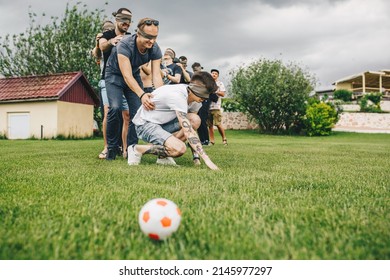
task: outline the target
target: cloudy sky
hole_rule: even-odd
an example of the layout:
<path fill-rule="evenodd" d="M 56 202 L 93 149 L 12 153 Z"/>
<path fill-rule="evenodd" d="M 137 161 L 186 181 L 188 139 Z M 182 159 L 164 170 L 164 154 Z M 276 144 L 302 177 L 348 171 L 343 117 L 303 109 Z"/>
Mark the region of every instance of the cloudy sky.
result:
<path fill-rule="evenodd" d="M 201 63 L 205 70 L 216 68 L 220 69 L 222 81 L 229 82 L 229 71 L 240 65 L 247 64 L 259 58 L 280 59 L 287 63 L 294 62 L 300 65 L 314 75 L 318 79 L 317 89 L 331 88 L 334 81 L 347 76 L 369 70 L 390 69 L 390 1 L 386 0 L 216 0 L 163 0 L 134 0 L 130 1 L 80 0 L 90 9 L 103 8 L 108 17 L 119 8 L 126 7 L 133 11 L 133 28 L 142 17 L 150 17 L 160 20 L 160 30 L 158 42 L 163 51 L 167 47 L 173 48 L 178 56 L 183 55 L 188 57 L 190 65 L 196 61 Z M 18 34 L 26 30 L 29 25 L 28 11 L 32 11 L 39 15 L 44 12 L 48 15 L 42 19 L 42 23 L 50 16 L 63 16 L 67 1 L 27 0 L 0 0 L 0 37 L 9 34 Z M 77 2 L 73 0 L 68 0 L 71 6 Z M 92 33 L 85 36 L 94 36 Z"/>

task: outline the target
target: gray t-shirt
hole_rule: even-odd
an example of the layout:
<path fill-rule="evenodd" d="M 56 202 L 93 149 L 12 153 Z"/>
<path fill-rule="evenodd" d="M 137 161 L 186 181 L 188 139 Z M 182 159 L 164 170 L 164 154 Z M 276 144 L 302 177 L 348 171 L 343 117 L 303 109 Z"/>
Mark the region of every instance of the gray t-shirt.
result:
<path fill-rule="evenodd" d="M 152 60 L 156 60 L 161 59 L 162 55 L 161 50 L 159 46 L 156 41 L 151 49 L 147 50 L 145 54 L 141 54 L 136 46 L 136 42 L 137 34 L 131 35 L 125 35 L 122 39 L 116 46 L 112 48 L 112 52 L 108 59 L 106 69 L 106 75 L 122 75 L 119 66 L 117 54 L 121 54 L 129 58 L 132 68 L 133 76 L 138 76 L 140 71 L 139 67 L 144 64 Z"/>

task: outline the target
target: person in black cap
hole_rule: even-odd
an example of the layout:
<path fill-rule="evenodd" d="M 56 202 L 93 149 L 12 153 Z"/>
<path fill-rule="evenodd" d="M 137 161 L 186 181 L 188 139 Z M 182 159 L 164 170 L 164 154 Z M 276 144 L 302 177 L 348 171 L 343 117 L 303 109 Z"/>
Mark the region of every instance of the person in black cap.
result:
<path fill-rule="evenodd" d="M 210 72 L 216 83 L 218 87 L 218 89 L 215 94 L 218 96 L 217 100 L 210 103 L 208 122 L 209 132 L 210 144 L 214 145 L 215 143 L 214 130 L 214 126 L 216 126 L 222 138 L 223 143 L 226 147 L 228 145 L 226 137 L 225 131 L 222 125 L 222 114 L 221 110 L 222 106 L 222 102 L 221 98 L 225 96 L 226 91 L 223 82 L 219 80 L 219 70 L 213 68 Z"/>
<path fill-rule="evenodd" d="M 170 85 L 165 85 L 156 89 L 153 93 L 152 101 L 155 105 L 155 110 L 148 110 L 142 106 L 139 109 L 133 120 L 138 137 L 144 141 L 153 145 L 133 145 L 128 147 L 128 165 L 138 165 L 141 161 L 142 154 L 151 154 L 157 156 L 157 164 L 172 165 L 177 165 L 172 157 L 180 157 L 185 153 L 187 147 L 184 141 L 188 141 L 189 146 L 198 154 L 198 161 L 194 164 L 200 164 L 199 155 L 208 167 L 213 170 L 218 170 L 218 168 L 211 160 L 204 151 L 201 144 L 195 129 L 199 126 L 200 120 L 197 114 L 191 112 L 190 104 L 199 103 L 208 98 L 210 94 L 216 91 L 217 87 L 213 78 L 209 73 L 201 71 L 194 74 L 189 85 L 182 84 Z"/>

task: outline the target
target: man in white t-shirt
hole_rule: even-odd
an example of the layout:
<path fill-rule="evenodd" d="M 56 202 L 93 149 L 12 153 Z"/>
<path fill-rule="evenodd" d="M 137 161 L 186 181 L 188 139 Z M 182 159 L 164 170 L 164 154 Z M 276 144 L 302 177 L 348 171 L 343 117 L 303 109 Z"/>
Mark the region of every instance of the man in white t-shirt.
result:
<path fill-rule="evenodd" d="M 215 81 L 216 85 L 218 86 L 218 90 L 216 92 L 218 99 L 216 102 L 211 102 L 210 105 L 207 123 L 209 130 L 209 134 L 210 142 L 213 146 L 215 143 L 214 130 L 214 126 L 216 126 L 222 138 L 222 141 L 225 146 L 228 144 L 227 141 L 225 131 L 222 125 L 222 114 L 221 110 L 222 106 L 222 102 L 221 98 L 225 96 L 226 91 L 223 82 L 219 80 L 219 71 L 216 69 L 212 69 L 210 72 Z"/>
<path fill-rule="evenodd" d="M 152 145 L 133 145 L 128 147 L 128 165 L 138 165 L 143 154 L 152 154 L 158 156 L 157 163 L 160 164 L 177 165 L 172 157 L 181 157 L 186 151 L 186 145 L 184 141 L 187 140 L 193 151 L 201 157 L 209 168 L 213 170 L 218 170 L 218 168 L 210 159 L 204 151 L 196 131 L 200 124 L 200 118 L 196 113 L 196 109 L 191 109 L 194 102 L 199 103 L 208 98 L 210 94 L 216 91 L 217 87 L 214 80 L 210 74 L 206 72 L 199 72 L 194 74 L 189 85 L 182 84 L 172 85 L 165 85 L 155 90 L 152 94 L 152 101 L 155 105 L 155 110 L 148 110 L 141 106 L 133 119 L 138 137 Z"/>

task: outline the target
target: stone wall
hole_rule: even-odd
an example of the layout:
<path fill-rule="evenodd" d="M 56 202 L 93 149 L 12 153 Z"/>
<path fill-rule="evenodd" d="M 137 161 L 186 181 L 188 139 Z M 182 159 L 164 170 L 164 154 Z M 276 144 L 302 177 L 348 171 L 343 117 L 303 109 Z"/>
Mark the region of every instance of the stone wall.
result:
<path fill-rule="evenodd" d="M 390 113 L 374 113 L 344 112 L 340 114 L 340 118 L 333 131 L 341 131 L 383 133 L 390 133 Z M 253 122 L 249 122 L 247 116 L 240 112 L 223 112 L 222 117 L 222 124 L 225 129 L 240 130 L 249 130 L 256 129 L 259 127 Z"/>
<path fill-rule="evenodd" d="M 353 113 L 344 112 L 340 114 L 340 118 L 336 125 L 334 129 L 336 131 L 343 131 L 366 132 L 390 133 L 390 113 L 357 113 L 359 112 Z"/>
<path fill-rule="evenodd" d="M 390 112 L 390 101 L 386 100 L 387 101 L 382 101 L 380 102 L 380 106 L 382 111 Z"/>
<path fill-rule="evenodd" d="M 355 112 L 359 112 L 360 110 L 360 105 L 358 104 L 343 104 L 345 105 L 341 105 L 341 106 L 344 111 Z M 390 112 L 390 101 L 386 101 L 381 101 L 380 104 L 381 110 L 385 112 Z"/>
<path fill-rule="evenodd" d="M 254 122 L 249 122 L 247 116 L 244 114 L 240 112 L 223 112 L 222 115 L 222 124 L 225 129 L 240 130 L 248 130 L 257 129 L 258 125 Z"/>
<path fill-rule="evenodd" d="M 349 105 L 342 105 L 344 112 L 340 114 L 340 119 L 333 130 L 338 131 L 364 132 L 381 133 L 390 133 L 390 113 L 363 113 L 359 112 L 361 107 L 357 104 L 351 104 Z M 382 100 L 380 104 L 382 111 L 386 112 L 390 112 L 390 100 Z"/>

